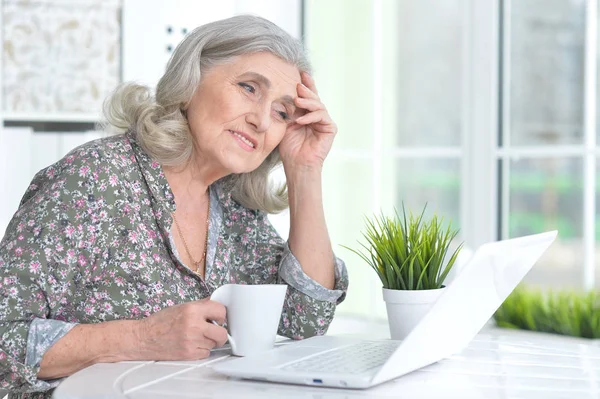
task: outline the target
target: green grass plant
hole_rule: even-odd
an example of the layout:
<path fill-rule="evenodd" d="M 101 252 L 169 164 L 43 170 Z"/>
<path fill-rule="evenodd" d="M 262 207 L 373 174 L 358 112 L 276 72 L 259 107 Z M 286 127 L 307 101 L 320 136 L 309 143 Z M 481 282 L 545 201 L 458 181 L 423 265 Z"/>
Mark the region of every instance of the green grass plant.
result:
<path fill-rule="evenodd" d="M 498 326 L 502 327 L 535 331 L 585 338 L 600 338 L 600 292 L 594 291 L 585 292 L 577 291 L 543 291 L 537 288 L 518 286 L 496 312 L 494 318 Z"/>
<path fill-rule="evenodd" d="M 359 243 L 361 250 L 344 247 L 360 256 L 378 275 L 383 284 L 383 288 L 398 290 L 425 290 L 441 288 L 444 280 L 452 268 L 461 249 L 462 243 L 449 255 L 450 244 L 459 232 L 451 229 L 450 225 L 444 228 L 443 219 L 434 214 L 429 220 L 424 219 L 425 207 L 419 216 L 415 216 L 411 213 L 407 216 L 406 210 L 403 205 L 401 217 L 396 210 L 393 217 L 389 217 L 382 214 L 365 218 L 366 230 L 362 234 L 367 243 Z"/>

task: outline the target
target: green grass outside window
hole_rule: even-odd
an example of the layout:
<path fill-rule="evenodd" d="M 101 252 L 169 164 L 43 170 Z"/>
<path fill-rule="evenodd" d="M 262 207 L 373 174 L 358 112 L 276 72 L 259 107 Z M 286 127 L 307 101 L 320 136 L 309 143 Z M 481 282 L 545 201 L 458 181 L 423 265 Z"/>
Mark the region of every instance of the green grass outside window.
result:
<path fill-rule="evenodd" d="M 535 331 L 585 338 L 600 338 L 600 292 L 592 291 L 588 292 L 566 291 L 543 291 L 539 289 L 520 286 L 511 294 L 493 316 L 497 324 L 502 327 Z"/>

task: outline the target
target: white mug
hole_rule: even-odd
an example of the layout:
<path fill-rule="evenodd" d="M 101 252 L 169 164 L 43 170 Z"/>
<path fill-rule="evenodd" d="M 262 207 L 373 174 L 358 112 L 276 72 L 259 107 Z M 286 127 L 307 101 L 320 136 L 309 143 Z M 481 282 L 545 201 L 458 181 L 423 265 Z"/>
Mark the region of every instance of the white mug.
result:
<path fill-rule="evenodd" d="M 282 311 L 287 285 L 273 284 L 257 285 L 225 284 L 214 291 L 211 296 L 211 300 L 221 303 L 226 307 L 227 311 L 228 338 L 233 354 L 237 356 L 244 356 L 268 350 L 273 348 Z"/>

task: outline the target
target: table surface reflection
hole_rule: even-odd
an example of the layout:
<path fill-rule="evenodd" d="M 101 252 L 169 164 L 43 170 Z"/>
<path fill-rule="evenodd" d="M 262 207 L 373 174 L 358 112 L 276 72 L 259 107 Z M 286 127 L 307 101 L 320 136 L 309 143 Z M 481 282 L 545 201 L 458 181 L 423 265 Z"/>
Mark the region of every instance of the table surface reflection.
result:
<path fill-rule="evenodd" d="M 207 366 L 215 362 L 226 361 L 230 355 L 229 348 L 225 347 L 214 351 L 207 360 L 184 362 L 127 362 L 111 364 L 98 364 L 81 371 L 66 379 L 55 391 L 54 399 L 128 398 L 132 399 L 197 398 L 310 398 L 314 399 L 371 398 L 506 398 L 600 398 L 600 350 L 595 341 L 569 339 L 543 334 L 498 330 L 488 334 L 484 329 L 464 351 L 430 366 L 367 390 L 355 390 L 289 385 L 236 379 L 220 375 Z"/>

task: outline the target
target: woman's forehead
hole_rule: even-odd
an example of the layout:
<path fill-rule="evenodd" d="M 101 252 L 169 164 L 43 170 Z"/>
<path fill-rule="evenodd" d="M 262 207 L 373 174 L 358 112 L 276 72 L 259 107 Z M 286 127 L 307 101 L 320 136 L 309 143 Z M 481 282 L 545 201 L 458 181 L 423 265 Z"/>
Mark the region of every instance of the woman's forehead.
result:
<path fill-rule="evenodd" d="M 238 56 L 229 63 L 224 65 L 225 73 L 229 74 L 233 77 L 241 77 L 244 75 L 251 76 L 255 76 L 259 75 L 265 78 L 272 85 L 282 85 L 280 84 L 294 85 L 301 82 L 300 72 L 296 66 L 274 55 L 264 52 Z"/>

